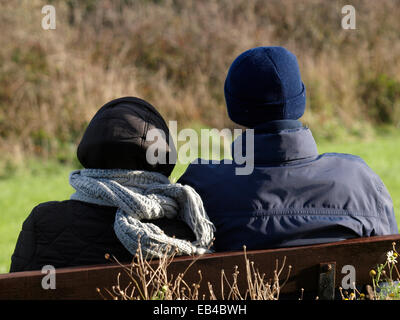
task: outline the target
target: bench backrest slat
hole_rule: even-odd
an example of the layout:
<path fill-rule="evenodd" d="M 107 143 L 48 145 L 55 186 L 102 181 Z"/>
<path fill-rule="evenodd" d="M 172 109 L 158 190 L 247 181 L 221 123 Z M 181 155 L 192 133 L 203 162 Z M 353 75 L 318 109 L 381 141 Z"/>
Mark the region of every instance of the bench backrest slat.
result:
<path fill-rule="evenodd" d="M 251 251 L 247 253 L 249 260 L 254 261 L 256 268 L 261 272 L 272 278 L 277 258 L 280 264 L 286 256 L 286 266 L 280 279 L 285 278 L 288 264 L 292 266 L 291 275 L 281 293 L 294 293 L 299 295 L 302 287 L 306 293 L 317 293 L 318 287 L 319 264 L 326 262 L 336 262 L 336 287 L 340 286 L 343 278 L 342 267 L 346 265 L 353 265 L 356 270 L 356 284 L 367 284 L 371 282 L 369 271 L 379 263 L 384 263 L 387 251 L 391 250 L 393 242 L 400 241 L 400 235 L 353 239 L 339 242 L 309 246 Z M 122 267 L 117 264 L 109 264 L 83 267 L 60 268 L 56 270 L 56 290 L 44 290 L 41 284 L 44 274 L 39 271 L 32 271 L 4 274 L 0 274 L 0 299 L 101 299 L 95 288 L 109 288 L 116 284 L 118 272 L 124 273 Z M 201 256 L 188 271 L 185 277 L 187 284 L 195 283 L 199 280 L 198 270 L 202 271 L 203 278 L 202 285 L 203 289 L 207 289 L 207 282 L 211 282 L 218 297 L 220 293 L 219 287 L 222 268 L 228 276 L 232 274 L 235 264 L 240 268 L 239 285 L 244 292 L 247 287 L 245 275 L 245 262 L 243 252 L 224 252 Z M 174 259 L 169 268 L 169 272 L 175 276 L 189 265 L 193 257 L 179 257 Z"/>

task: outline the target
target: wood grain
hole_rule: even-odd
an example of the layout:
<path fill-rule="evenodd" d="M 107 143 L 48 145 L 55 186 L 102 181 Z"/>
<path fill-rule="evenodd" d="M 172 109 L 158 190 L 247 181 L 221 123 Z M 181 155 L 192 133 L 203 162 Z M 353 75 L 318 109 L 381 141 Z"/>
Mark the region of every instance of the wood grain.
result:
<path fill-rule="evenodd" d="M 392 249 L 392 242 L 400 241 L 400 235 L 375 237 L 353 239 L 333 243 L 296 247 L 274 249 L 251 251 L 247 253 L 248 258 L 253 261 L 260 272 L 272 277 L 275 268 L 276 258 L 281 263 L 286 256 L 286 266 L 291 265 L 292 269 L 288 283 L 282 290 L 283 295 L 299 297 L 302 288 L 310 295 L 317 293 L 318 284 L 319 264 L 326 262 L 336 262 L 336 287 L 340 286 L 343 275 L 341 271 L 344 265 L 353 265 L 356 269 L 356 285 L 364 285 L 370 283 L 369 271 L 379 263 L 383 263 L 386 258 L 386 252 Z M 87 266 L 56 269 L 56 290 L 42 290 L 41 282 L 44 275 L 39 271 L 20 272 L 5 274 L 0 274 L 0 299 L 102 299 L 95 288 L 104 289 L 116 284 L 117 274 L 124 271 L 119 264 L 109 264 L 105 265 Z M 218 297 L 220 293 L 220 278 L 221 270 L 224 269 L 227 276 L 231 274 L 235 265 L 239 266 L 239 288 L 246 288 L 245 263 L 243 252 L 225 252 L 205 255 L 200 257 L 188 271 L 185 278 L 188 283 L 193 283 L 199 281 L 198 270 L 202 271 L 203 278 L 202 287 L 207 289 L 207 282 L 211 282 Z M 184 271 L 194 257 L 177 257 L 170 265 L 169 272 L 174 275 Z M 127 277 L 122 276 L 122 283 L 127 283 Z M 283 272 L 283 277 L 286 277 L 287 267 Z"/>

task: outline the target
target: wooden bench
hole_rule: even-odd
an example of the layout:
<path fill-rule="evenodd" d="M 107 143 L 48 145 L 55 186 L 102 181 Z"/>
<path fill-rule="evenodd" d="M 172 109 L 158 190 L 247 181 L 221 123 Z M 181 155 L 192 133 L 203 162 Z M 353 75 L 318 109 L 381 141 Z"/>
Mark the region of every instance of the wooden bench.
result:
<path fill-rule="evenodd" d="M 392 243 L 400 241 L 400 235 L 374 237 L 354 239 L 331 243 L 297 247 L 251 251 L 247 252 L 247 256 L 262 273 L 272 277 L 277 258 L 281 263 L 286 256 L 286 266 L 291 265 L 292 269 L 288 281 L 281 291 L 282 297 L 300 298 L 301 288 L 310 299 L 318 296 L 327 299 L 333 298 L 332 292 L 340 287 L 343 277 L 342 268 L 346 265 L 353 265 L 356 270 L 356 285 L 371 284 L 370 270 L 386 260 L 386 253 L 392 249 Z M 80 267 L 62 268 L 56 270 L 56 289 L 43 290 L 41 283 L 44 275 L 39 271 L 34 271 L 0 274 L 0 299 L 102 299 L 96 288 L 109 289 L 116 284 L 118 272 L 124 274 L 122 267 L 114 262 L 104 265 Z M 234 266 L 238 265 L 240 273 L 238 281 L 239 288 L 248 288 L 245 276 L 245 261 L 243 252 L 226 252 L 205 255 L 200 257 L 188 271 L 185 278 L 188 283 L 195 283 L 199 280 L 198 270 L 201 270 L 203 275 L 202 286 L 207 288 L 207 282 L 211 282 L 218 297 L 222 268 L 227 275 L 232 274 Z M 175 275 L 184 271 L 193 259 L 192 257 L 176 257 L 169 267 L 169 272 Z M 287 267 L 282 274 L 286 276 Z"/>

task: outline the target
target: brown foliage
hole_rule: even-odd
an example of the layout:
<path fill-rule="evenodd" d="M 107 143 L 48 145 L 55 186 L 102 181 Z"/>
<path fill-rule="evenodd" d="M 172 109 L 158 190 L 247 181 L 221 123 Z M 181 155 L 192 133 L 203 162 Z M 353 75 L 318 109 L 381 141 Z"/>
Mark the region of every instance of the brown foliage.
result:
<path fill-rule="evenodd" d="M 226 115 L 223 91 L 223 83 L 230 64 L 239 53 L 252 47 L 264 45 L 283 45 L 298 56 L 304 82 L 307 88 L 308 106 L 303 120 L 319 135 L 330 136 L 335 135 L 338 127 L 348 131 L 361 131 L 368 125 L 390 124 L 400 125 L 400 32 L 400 7 L 396 0 L 369 1 L 353 1 L 357 14 L 357 30 L 342 30 L 341 25 L 343 1 L 310 0 L 306 1 L 287 0 L 283 1 L 211 0 L 202 1 L 86 0 L 21 1 L 13 0 L 0 3 L 0 149 L 12 155 L 31 153 L 54 155 L 77 142 L 89 120 L 100 106 L 111 99 L 126 95 L 136 95 L 148 100 L 156 106 L 167 119 L 178 120 L 180 128 L 194 123 L 219 128 L 233 126 Z M 57 29 L 45 31 L 41 27 L 41 6 L 51 3 L 57 9 Z"/>

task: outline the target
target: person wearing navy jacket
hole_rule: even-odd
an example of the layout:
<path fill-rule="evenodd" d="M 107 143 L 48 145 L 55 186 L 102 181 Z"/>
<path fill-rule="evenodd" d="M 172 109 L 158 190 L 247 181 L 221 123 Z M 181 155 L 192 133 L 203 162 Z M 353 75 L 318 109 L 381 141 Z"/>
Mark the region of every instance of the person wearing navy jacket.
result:
<path fill-rule="evenodd" d="M 225 82 L 224 93 L 229 116 L 235 123 L 254 130 L 254 169 L 249 175 L 237 174 L 238 163 L 233 152 L 233 161 L 206 164 L 196 161 L 191 164 L 178 182 L 192 186 L 201 196 L 208 215 L 216 227 L 214 247 L 218 251 L 242 250 L 244 244 L 249 249 L 262 249 L 332 242 L 352 238 L 394 234 L 398 233 L 392 200 L 387 189 L 379 177 L 360 157 L 348 154 L 332 153 L 319 154 L 311 131 L 298 120 L 304 114 L 306 103 L 306 90 L 301 78 L 296 56 L 283 47 L 257 47 L 240 54 L 231 65 Z M 246 146 L 246 134 L 244 134 L 233 142 L 233 149 L 238 142 Z"/>

